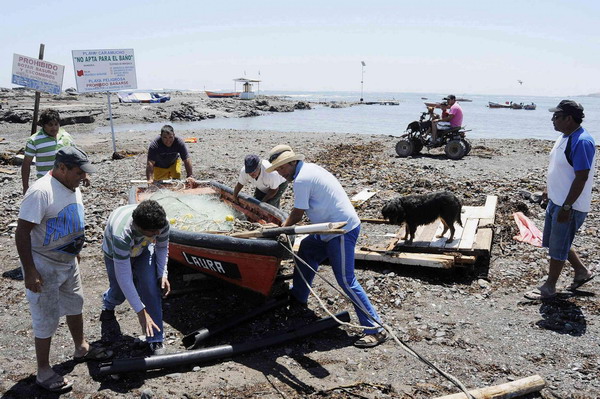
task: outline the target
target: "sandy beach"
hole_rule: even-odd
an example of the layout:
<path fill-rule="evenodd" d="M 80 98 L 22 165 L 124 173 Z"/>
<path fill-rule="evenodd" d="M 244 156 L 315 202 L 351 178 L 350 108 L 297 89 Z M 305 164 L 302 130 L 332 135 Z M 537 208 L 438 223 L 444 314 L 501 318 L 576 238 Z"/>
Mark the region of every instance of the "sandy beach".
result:
<path fill-rule="evenodd" d="M 453 191 L 466 205 L 483 206 L 487 195 L 498 196 L 491 257 L 468 269 L 444 270 L 392 265 L 357 265 L 357 276 L 385 321 L 405 343 L 437 366 L 457 377 L 470 389 L 491 386 L 539 374 L 548 384 L 542 391 L 524 398 L 567 398 L 590 399 L 600 397 L 600 308 L 598 301 L 600 278 L 586 284 L 576 296 L 561 288 L 558 300 L 542 303 L 524 300 L 523 292 L 540 285 L 547 271 L 547 251 L 512 239 L 518 232 L 512 213 L 522 211 L 541 229 L 545 210 L 519 196 L 519 190 L 542 191 L 552 141 L 475 139 L 471 153 L 460 161 L 448 160 L 440 148 L 416 157 L 398 158 L 394 150 L 396 136 L 247 131 L 224 129 L 178 129 L 178 137 L 196 137 L 199 142 L 188 144 L 196 179 L 213 179 L 234 187 L 244 155 L 252 152 L 264 157 L 272 146 L 285 143 L 335 174 L 350 197 L 366 188 L 378 193 L 358 209 L 359 216 L 378 218 L 384 202 L 398 195 L 444 190 Z M 53 340 L 51 358 L 56 371 L 75 380 L 74 390 L 63 397 L 73 398 L 131 398 L 135 397 L 218 398 L 432 398 L 459 391 L 451 384 L 391 341 L 367 351 L 352 346 L 357 331 L 340 328 L 296 342 L 209 364 L 108 377 L 98 376 L 96 364 L 77 364 L 72 361 L 72 346 L 66 324 L 62 322 Z M 126 203 L 131 179 L 144 179 L 147 145 L 159 133 L 136 131 L 116 133 L 117 151 L 127 152 L 126 158 L 114 160 L 111 135 L 92 133 L 96 127 L 109 125 L 105 94 L 55 97 L 42 95 L 40 108 L 57 107 L 63 116 L 94 115 L 95 122 L 63 126 L 88 153 L 99 172 L 91 177 L 92 185 L 82 190 L 86 211 L 87 230 L 81 265 L 86 300 L 84 310 L 85 334 L 92 343 L 100 339 L 100 296 L 108 285 L 100 248 L 105 220 L 114 208 Z M 0 126 L 1 178 L 0 253 L 2 275 L 0 282 L 0 392 L 5 398 L 54 397 L 34 386 L 35 358 L 30 318 L 23 281 L 18 279 L 19 263 L 11 223 L 16 222 L 22 196 L 20 168 L 9 161 L 23 148 L 32 124 L 1 121 Z M 248 310 L 260 303 L 260 298 L 208 278 L 185 284 L 180 277 L 187 272 L 172 267 L 174 286 L 184 292 L 163 301 L 168 352 L 184 351 L 181 338 L 191 330 Z M 305 103 L 268 97 L 250 101 L 208 99 L 202 94 L 174 92 L 171 101 L 163 104 L 119 104 L 113 96 L 114 124 L 171 122 L 173 117 L 201 120 L 206 118 L 255 117 L 268 112 L 307 112 Z M 316 317 L 312 314 L 294 315 L 280 309 L 210 340 L 209 345 L 249 341 Z M 574 242 L 585 263 L 600 268 L 600 201 L 595 188 L 590 213 Z M 116 313 L 126 339 L 113 345 L 118 359 L 141 354 L 133 340 L 141 333 L 134 312 L 124 303 Z M 4 90 L 0 94 L 0 120 L 10 111 L 24 119 L 33 107 L 32 91 Z M 314 288 L 333 312 L 352 309 L 345 300 L 317 277 Z M 291 190 L 286 191 L 281 208 L 289 212 L 293 204 Z M 573 274 L 566 266 L 558 286 L 569 286 Z M 327 315 L 312 298 L 308 307 L 321 318 Z M 328 279 L 334 279 L 329 267 L 323 265 L 319 274 Z M 293 267 L 289 261 L 284 264 L 283 273 L 291 273 Z M 365 226 L 362 239 L 369 239 L 370 229 Z"/>

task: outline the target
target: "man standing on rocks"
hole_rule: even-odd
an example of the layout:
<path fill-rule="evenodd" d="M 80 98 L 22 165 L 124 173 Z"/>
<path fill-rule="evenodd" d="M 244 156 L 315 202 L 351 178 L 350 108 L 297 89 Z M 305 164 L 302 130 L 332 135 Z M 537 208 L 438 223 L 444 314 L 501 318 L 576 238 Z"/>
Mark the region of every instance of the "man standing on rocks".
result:
<path fill-rule="evenodd" d="M 269 160 L 272 164 L 266 172 L 276 171 L 288 181 L 293 181 L 294 207 L 282 227 L 291 226 L 301 221 L 305 213 L 312 223 L 337 222 L 346 222 L 344 234 L 332 235 L 311 234 L 301 241 L 298 257 L 309 265 L 308 266 L 297 260 L 294 272 L 291 294 L 294 300 L 305 306 L 309 295 L 309 289 L 319 265 L 328 258 L 338 283 L 352 301 L 360 323 L 365 327 L 363 336 L 354 343 L 358 347 L 373 347 L 387 340 L 387 333 L 376 324 L 381 322 L 377 312 L 370 302 L 366 293 L 355 277 L 355 246 L 360 230 L 360 220 L 350 200 L 338 180 L 329 172 L 316 164 L 304 162 L 304 155 L 295 154 L 291 147 L 284 145 L 279 145 L 270 150 Z"/>
<path fill-rule="evenodd" d="M 276 172 L 268 172 L 265 170 L 272 165 L 266 160 L 262 160 L 256 155 L 247 155 L 244 160 L 244 166 L 240 171 L 237 184 L 235 186 L 233 195 L 235 200 L 237 201 L 239 193 L 244 186 L 251 183 L 255 185 L 254 198 L 260 201 L 265 202 L 278 208 L 280 207 L 280 200 L 283 193 L 288 186 L 288 182 Z"/>
<path fill-rule="evenodd" d="M 146 173 L 148 184 L 152 184 L 155 181 L 181 178 L 181 164 L 183 161 L 188 179 L 193 177 L 192 165 L 187 148 L 184 141 L 175 135 L 173 127 L 168 124 L 162 127 L 160 136 L 153 140 L 150 145 L 148 151 Z"/>
<path fill-rule="evenodd" d="M 36 172 L 36 177 L 40 178 L 50 171 L 54 165 L 55 155 L 57 151 L 64 146 L 74 145 L 72 136 L 60 127 L 60 116 L 59 112 L 53 109 L 47 109 L 41 112 L 39 120 L 39 124 L 42 128 L 37 132 L 29 137 L 25 146 L 24 159 L 21 168 L 23 195 L 28 190 L 32 163 L 35 157 Z"/>
<path fill-rule="evenodd" d="M 556 285 L 567 259 L 574 270 L 574 279 L 568 290 L 575 290 L 595 277 L 594 272 L 583 265 L 577 253 L 571 246 L 576 233 L 582 224 L 591 208 L 591 199 L 595 165 L 595 143 L 593 137 L 580 125 L 585 116 L 581 105 L 571 100 L 563 100 L 555 107 L 548 110 L 553 113 L 552 120 L 555 130 L 562 133 L 557 139 L 551 152 L 547 178 L 547 186 L 542 199 L 548 202 L 543 237 L 543 246 L 549 249 L 550 260 L 548 277 L 544 284 L 538 289 L 526 293 L 525 297 L 532 300 L 549 299 L 556 296 Z"/>
<path fill-rule="evenodd" d="M 49 354 L 52 337 L 58 326 L 60 317 L 65 316 L 75 347 L 73 358 L 77 361 L 96 360 L 106 360 L 112 356 L 112 352 L 96 347 L 91 347 L 84 337 L 82 311 L 84 301 L 79 268 L 78 256 L 83 246 L 85 225 L 83 204 L 79 184 L 94 170 L 85 153 L 76 147 L 68 146 L 60 149 L 55 155 L 54 168 L 34 183 L 27 192 L 22 202 L 15 237 L 17 249 L 23 269 L 26 291 L 33 323 L 37 364 L 36 384 L 49 391 L 60 392 L 68 390 L 74 384 L 52 370 L 49 361 Z"/>
<path fill-rule="evenodd" d="M 166 297 L 170 291 L 167 267 L 169 236 L 169 224 L 164 210 L 160 204 L 153 200 L 145 200 L 138 204 L 121 206 L 112 212 L 107 223 L 102 246 L 105 264 L 109 280 L 109 289 L 103 293 L 103 309 L 100 317 L 103 341 L 114 341 L 120 337 L 120 329 L 113 310 L 126 299 L 136 313 L 152 354 L 161 354 L 165 352 L 163 344 L 164 337 L 162 313 L 162 297 Z"/>

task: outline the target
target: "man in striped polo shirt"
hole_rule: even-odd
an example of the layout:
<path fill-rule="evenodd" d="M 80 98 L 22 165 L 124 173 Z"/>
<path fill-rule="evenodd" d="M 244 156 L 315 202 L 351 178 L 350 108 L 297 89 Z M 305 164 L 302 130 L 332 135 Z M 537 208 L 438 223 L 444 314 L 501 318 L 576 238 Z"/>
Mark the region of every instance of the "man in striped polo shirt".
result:
<path fill-rule="evenodd" d="M 60 127 L 60 115 L 57 110 L 51 109 L 46 109 L 40 114 L 39 123 L 42 128 L 36 133 L 30 136 L 26 144 L 23 163 L 21 168 L 23 191 L 24 195 L 29 187 L 29 182 L 31 167 L 34 157 L 36 161 L 36 178 L 42 177 L 53 168 L 57 150 L 65 146 L 74 145 L 72 136 Z"/>
<path fill-rule="evenodd" d="M 111 213 L 107 222 L 102 246 L 105 264 L 109 280 L 109 289 L 103 293 L 103 308 L 100 318 L 103 341 L 115 341 L 120 335 L 120 329 L 113 310 L 126 299 L 136 313 L 152 354 L 164 354 L 163 339 L 162 300 L 170 291 L 170 285 L 167 276 L 167 266 L 169 235 L 169 226 L 164 209 L 157 201 L 146 200 L 136 205 L 126 205 L 118 208 Z"/>

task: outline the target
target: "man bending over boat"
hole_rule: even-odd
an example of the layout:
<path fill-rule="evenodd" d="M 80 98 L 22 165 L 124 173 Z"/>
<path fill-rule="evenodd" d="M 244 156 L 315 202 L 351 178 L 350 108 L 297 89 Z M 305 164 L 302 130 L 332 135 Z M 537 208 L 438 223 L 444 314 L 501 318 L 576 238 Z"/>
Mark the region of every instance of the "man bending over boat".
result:
<path fill-rule="evenodd" d="M 254 198 L 260 201 L 265 202 L 278 208 L 280 207 L 280 200 L 283 193 L 286 189 L 288 185 L 286 179 L 281 176 L 276 172 L 268 172 L 265 170 L 272 165 L 266 160 L 262 160 L 256 155 L 246 155 L 244 162 L 244 167 L 241 168 L 237 184 L 234 189 L 234 199 L 238 201 L 238 195 L 244 185 L 251 184 L 255 184 Z"/>
<path fill-rule="evenodd" d="M 311 267 L 298 261 L 294 270 L 291 294 L 295 301 L 306 306 L 309 294 L 309 290 L 302 277 L 311 285 L 320 263 L 328 258 L 338 283 L 352 301 L 360 323 L 365 327 L 364 335 L 354 343 L 358 347 L 373 347 L 385 341 L 387 337 L 385 330 L 377 325 L 381 323 L 377 312 L 370 302 L 366 293 L 354 275 L 355 246 L 360 230 L 360 220 L 351 202 L 338 180 L 329 172 L 316 164 L 304 162 L 304 155 L 295 154 L 291 147 L 284 145 L 278 145 L 271 150 L 269 160 L 272 164 L 266 171 L 276 171 L 288 181 L 293 182 L 294 200 L 294 207 L 282 226 L 291 226 L 301 221 L 305 213 L 312 223 L 335 222 L 347 222 L 345 234 L 331 235 L 312 234 L 302 240 L 299 249 L 298 256 Z"/>
<path fill-rule="evenodd" d="M 126 299 L 136 313 L 152 355 L 164 353 L 163 339 L 162 298 L 170 293 L 170 284 L 167 277 L 167 264 L 169 237 L 169 224 L 164 210 L 158 202 L 151 200 L 145 200 L 138 204 L 121 206 L 111 213 L 107 222 L 102 246 L 105 264 L 109 280 L 109 288 L 103 295 L 103 309 L 100 317 L 103 341 L 113 341 L 121 337 L 120 329 L 113 310 Z"/>
<path fill-rule="evenodd" d="M 160 136 L 153 140 L 149 147 L 147 161 L 146 173 L 148 184 L 151 184 L 156 181 L 181 178 L 181 165 L 183 161 L 185 167 L 187 178 L 192 178 L 193 174 L 192 165 L 187 148 L 184 141 L 175 135 L 173 127 L 168 124 L 162 127 Z"/>

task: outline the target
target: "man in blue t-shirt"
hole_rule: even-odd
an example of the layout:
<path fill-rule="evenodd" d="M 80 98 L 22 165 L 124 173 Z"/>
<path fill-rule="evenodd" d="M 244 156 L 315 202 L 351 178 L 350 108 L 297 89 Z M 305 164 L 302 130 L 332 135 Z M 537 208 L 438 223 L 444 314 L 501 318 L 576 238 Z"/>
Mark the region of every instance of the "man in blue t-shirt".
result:
<path fill-rule="evenodd" d="M 377 312 L 370 302 L 366 293 L 356 278 L 354 273 L 355 247 L 360 230 L 360 220 L 351 202 L 338 180 L 328 171 L 313 163 L 304 162 L 304 155 L 296 154 L 288 145 L 278 145 L 271 150 L 269 160 L 271 166 L 265 170 L 269 172 L 276 171 L 289 182 L 293 181 L 294 207 L 282 226 L 291 226 L 301 221 L 305 213 L 312 223 L 337 222 L 346 222 L 344 234 L 311 234 L 301 241 L 298 256 L 302 261 L 296 263 L 291 294 L 295 301 L 305 306 L 308 299 L 310 286 L 320 264 L 328 259 L 338 283 L 351 300 L 364 331 L 363 336 L 354 343 L 358 347 L 373 347 L 385 341 L 387 336 Z"/>
<path fill-rule="evenodd" d="M 550 259 L 548 276 L 546 282 L 536 290 L 525 293 L 526 298 L 534 300 L 552 298 L 556 296 L 556 285 L 567 259 L 574 270 L 573 281 L 568 290 L 575 290 L 595 277 L 594 271 L 585 267 L 572 245 L 576 232 L 581 226 L 591 208 L 591 199 L 595 165 L 595 143 L 593 137 L 580 125 L 585 116 L 581 105 L 571 100 L 563 100 L 555 107 L 548 110 L 553 113 L 552 120 L 555 130 L 562 133 L 557 139 L 551 152 L 547 178 L 547 186 L 542 199 L 548 202 L 543 237 L 543 246 L 548 248 Z"/>
<path fill-rule="evenodd" d="M 152 184 L 156 180 L 181 179 L 181 166 L 182 160 L 185 167 L 188 179 L 193 177 L 192 165 L 187 148 L 183 140 L 175 136 L 173 127 L 169 125 L 164 125 L 161 130 L 161 135 L 151 142 L 148 152 L 146 173 L 148 184 Z"/>

